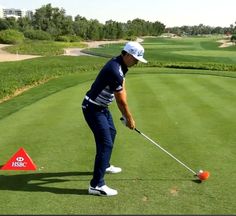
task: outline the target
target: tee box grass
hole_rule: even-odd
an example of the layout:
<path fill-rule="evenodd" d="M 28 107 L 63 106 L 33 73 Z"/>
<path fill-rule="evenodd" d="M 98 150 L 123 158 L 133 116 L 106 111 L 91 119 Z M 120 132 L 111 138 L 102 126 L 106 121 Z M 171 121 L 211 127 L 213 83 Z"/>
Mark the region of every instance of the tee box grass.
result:
<path fill-rule="evenodd" d="M 48 82 L 32 89 L 6 102 L 0 104 L 1 114 L 0 122 L 1 164 L 7 161 L 20 147 L 24 147 L 39 169 L 35 172 L 11 171 L 0 171 L 1 204 L 0 209 L 1 214 L 100 214 L 104 215 L 121 214 L 147 215 L 152 214 L 234 214 L 236 210 L 234 203 L 235 199 L 235 148 L 236 102 L 235 71 L 226 71 L 164 68 L 156 67 L 140 67 L 132 68 L 127 75 L 126 82 L 129 104 L 138 128 L 197 172 L 200 169 L 210 170 L 211 174 L 209 180 L 199 184 L 189 172 L 137 133 L 124 127 L 120 122 L 120 114 L 114 102 L 110 108 L 118 133 L 111 160 L 112 164 L 123 167 L 122 173 L 114 175 L 106 175 L 106 184 L 118 190 L 118 196 L 107 198 L 88 195 L 87 190 L 92 175 L 95 152 L 95 146 L 93 137 L 83 118 L 81 107 L 81 103 L 99 69 L 91 67 L 89 71 L 85 70 L 81 73 L 79 67 L 73 71 L 72 61 L 76 61 L 80 65 L 79 60 L 71 57 L 69 66 L 73 72 L 69 74 L 62 74 L 56 79 L 52 79 Z M 33 70 L 38 63 L 35 59 L 29 62 Z M 86 57 L 86 62 L 91 66 L 94 57 Z M 153 49 L 158 51 L 157 47 L 158 41 L 153 41 Z M 152 47 L 150 43 L 146 50 L 147 55 Z M 199 39 L 190 39 L 194 42 L 199 46 Z M 65 71 L 68 60 L 63 58 Z M 172 53 L 178 60 L 180 53 Z M 55 57 L 55 62 L 59 61 L 61 57 Z M 179 45 L 184 46 L 180 40 Z"/>

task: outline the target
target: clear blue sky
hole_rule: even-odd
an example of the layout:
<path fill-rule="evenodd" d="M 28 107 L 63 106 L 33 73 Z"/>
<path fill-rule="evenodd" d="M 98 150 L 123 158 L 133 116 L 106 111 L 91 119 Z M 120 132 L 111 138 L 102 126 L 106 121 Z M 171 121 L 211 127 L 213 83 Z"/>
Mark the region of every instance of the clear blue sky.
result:
<path fill-rule="evenodd" d="M 66 14 L 74 16 L 79 15 L 86 17 L 88 19 L 96 19 L 103 23 L 106 21 L 111 19 L 115 21 L 124 22 L 137 18 L 140 18 L 150 22 L 158 21 L 162 22 L 168 27 L 187 25 L 197 25 L 202 24 L 206 25 L 228 27 L 232 24 L 235 24 L 236 18 L 236 0 L 224 0 L 226 1 L 218 0 L 0 0 L 0 7 L 9 8 L 14 8 L 34 10 L 46 4 L 51 3 L 53 7 L 63 8 L 66 10 Z"/>

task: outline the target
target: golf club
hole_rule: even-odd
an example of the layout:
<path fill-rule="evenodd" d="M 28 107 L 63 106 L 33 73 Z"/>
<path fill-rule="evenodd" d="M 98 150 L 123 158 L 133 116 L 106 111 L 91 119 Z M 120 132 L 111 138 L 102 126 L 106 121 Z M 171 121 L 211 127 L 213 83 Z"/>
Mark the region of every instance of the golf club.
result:
<path fill-rule="evenodd" d="M 136 128 L 134 130 L 138 133 L 144 137 L 159 148 L 164 152 L 170 156 L 172 158 L 183 166 L 192 173 L 193 173 L 195 177 L 196 176 L 201 180 L 206 180 L 209 176 L 209 172 L 207 171 L 203 171 L 201 170 L 197 173 L 190 168 L 178 159 L 175 157 L 170 153 L 162 147 L 157 143 L 150 138 L 146 135 Z M 126 124 L 126 119 L 123 117 L 120 118 L 120 119 L 125 126 Z"/>

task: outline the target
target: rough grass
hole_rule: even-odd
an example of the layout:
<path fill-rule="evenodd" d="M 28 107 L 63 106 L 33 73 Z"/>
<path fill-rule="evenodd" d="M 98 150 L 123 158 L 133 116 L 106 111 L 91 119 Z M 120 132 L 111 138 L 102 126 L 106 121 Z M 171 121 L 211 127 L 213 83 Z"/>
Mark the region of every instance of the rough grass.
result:
<path fill-rule="evenodd" d="M 80 57 L 75 57 L 61 56 L 59 57 L 44 57 L 30 60 L 26 60 L 17 62 L 8 62 L 0 64 L 0 99 L 4 98 L 4 97 L 13 95 L 17 90 L 28 86 L 35 85 L 41 82 L 66 75 L 70 74 L 81 73 L 89 71 L 98 70 L 101 68 L 106 59 L 93 57 L 92 58 L 82 56 Z"/>
<path fill-rule="evenodd" d="M 79 42 L 65 42 L 45 41 L 35 41 L 37 40 L 31 41 L 32 40 L 27 40 L 23 43 L 20 43 L 20 44 L 4 48 L 4 50 L 5 50 L 12 53 L 25 54 L 37 55 L 44 56 L 51 56 L 60 55 L 64 53 L 64 49 L 70 47 L 77 47 L 81 48 L 85 47 L 85 45 Z"/>

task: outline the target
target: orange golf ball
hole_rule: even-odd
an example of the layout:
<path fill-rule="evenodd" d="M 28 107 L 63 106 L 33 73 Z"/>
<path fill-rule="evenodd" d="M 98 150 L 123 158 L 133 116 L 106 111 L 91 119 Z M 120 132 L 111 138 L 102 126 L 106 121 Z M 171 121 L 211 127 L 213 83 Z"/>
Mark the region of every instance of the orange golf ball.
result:
<path fill-rule="evenodd" d="M 210 174 L 208 171 L 204 171 L 200 170 L 198 174 L 198 178 L 201 180 L 207 180 L 209 178 Z"/>

